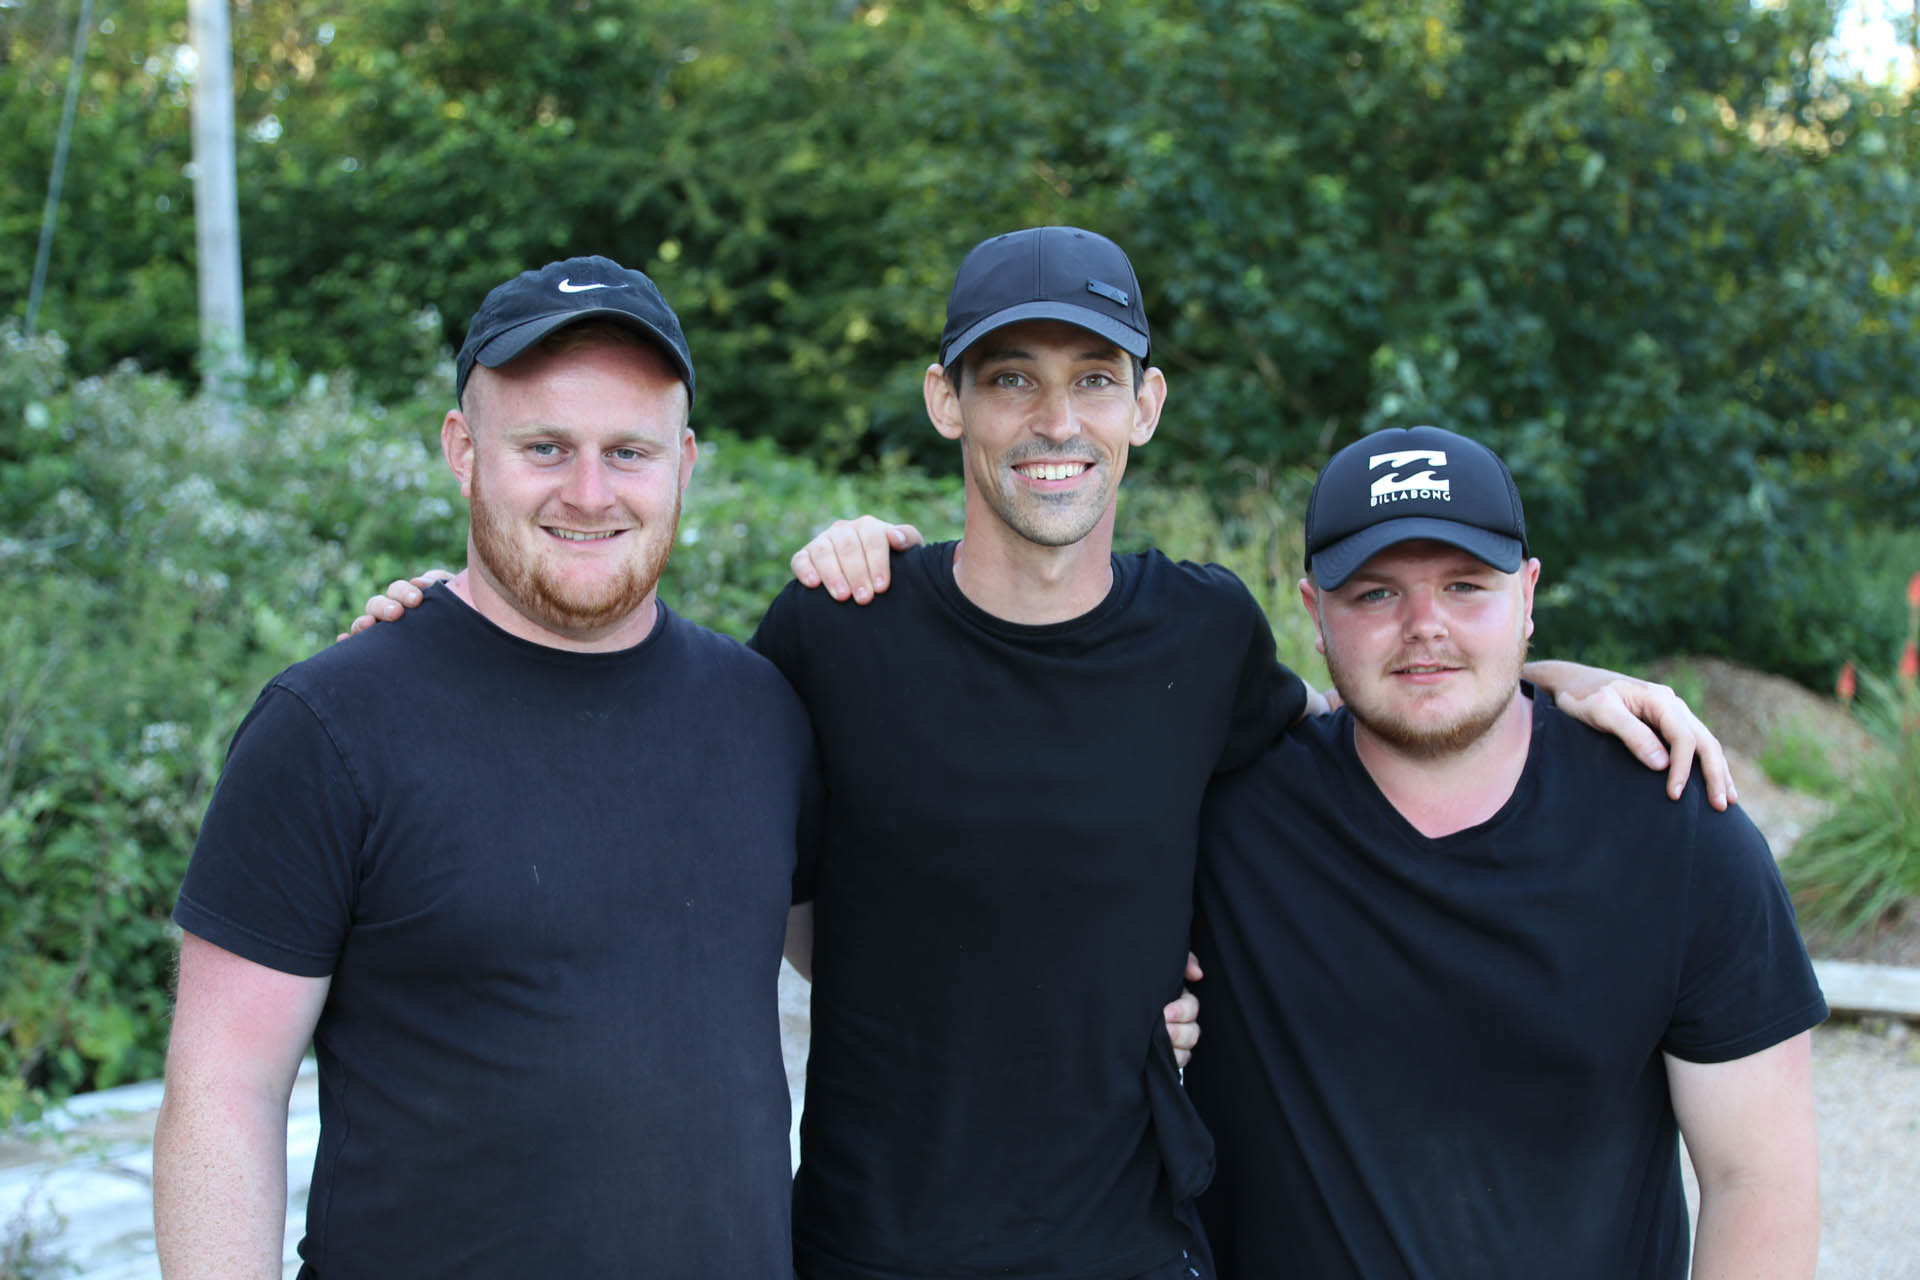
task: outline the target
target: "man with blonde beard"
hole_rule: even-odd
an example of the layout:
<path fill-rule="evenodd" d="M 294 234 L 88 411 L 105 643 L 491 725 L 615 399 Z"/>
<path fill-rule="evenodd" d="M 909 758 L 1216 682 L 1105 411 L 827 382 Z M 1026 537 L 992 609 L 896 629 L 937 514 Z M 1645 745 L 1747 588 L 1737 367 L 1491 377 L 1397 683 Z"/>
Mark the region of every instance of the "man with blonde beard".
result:
<path fill-rule="evenodd" d="M 788 1117 L 774 984 L 813 780 L 811 735 L 798 700 L 767 661 L 674 615 L 655 595 L 695 459 L 692 361 L 677 319 L 648 277 L 602 258 L 575 258 L 522 274 L 488 294 L 462 348 L 442 448 L 471 508 L 468 572 L 430 591 L 413 626 L 380 628 L 286 670 L 267 687 L 236 735 L 174 914 L 185 933 L 155 1164 L 156 1243 L 168 1278 L 281 1276 L 286 1101 L 309 1037 L 318 1053 L 322 1125 L 301 1251 L 303 1278 L 665 1275 L 723 1280 L 790 1275 Z"/>

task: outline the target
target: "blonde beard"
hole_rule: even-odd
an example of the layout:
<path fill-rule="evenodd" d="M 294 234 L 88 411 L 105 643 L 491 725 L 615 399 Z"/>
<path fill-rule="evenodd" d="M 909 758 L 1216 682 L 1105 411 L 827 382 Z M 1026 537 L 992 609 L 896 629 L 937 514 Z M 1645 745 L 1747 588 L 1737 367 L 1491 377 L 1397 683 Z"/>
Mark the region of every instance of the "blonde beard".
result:
<path fill-rule="evenodd" d="M 481 467 L 476 466 L 470 482 L 470 526 L 475 557 L 481 568 L 511 605 L 528 619 L 557 634 L 572 636 L 597 634 L 637 611 L 654 591 L 668 561 L 677 530 L 682 502 L 677 494 L 665 535 L 647 558 L 631 566 L 590 596 L 564 593 L 515 542 L 508 523 L 486 503 Z"/>
<path fill-rule="evenodd" d="M 1352 693 L 1358 686 L 1329 647 L 1325 655 L 1330 679 L 1355 722 L 1375 737 L 1408 758 L 1432 761 L 1457 754 L 1477 742 L 1493 728 L 1511 703 L 1531 643 L 1523 639 L 1512 662 L 1512 682 L 1502 681 L 1498 695 L 1490 694 L 1485 701 L 1465 708 L 1449 721 L 1434 725 L 1418 724 L 1394 713 L 1375 711 L 1364 692 L 1357 703 Z"/>

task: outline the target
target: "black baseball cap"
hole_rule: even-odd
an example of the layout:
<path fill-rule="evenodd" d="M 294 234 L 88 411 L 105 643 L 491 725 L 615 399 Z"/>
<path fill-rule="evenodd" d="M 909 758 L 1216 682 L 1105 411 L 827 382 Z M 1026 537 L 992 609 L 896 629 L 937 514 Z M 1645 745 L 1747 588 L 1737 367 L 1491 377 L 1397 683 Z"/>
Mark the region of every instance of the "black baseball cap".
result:
<path fill-rule="evenodd" d="M 1048 226 L 1013 231 L 981 242 L 970 251 L 959 266 L 948 302 L 946 324 L 940 342 L 940 362 L 949 366 L 987 332 L 1021 321 L 1043 319 L 1064 321 L 1092 331 L 1143 361 L 1150 351 L 1150 334 L 1138 282 L 1128 257 L 1112 239 L 1075 227 Z"/>
<path fill-rule="evenodd" d="M 1450 431 L 1428 425 L 1381 430 L 1344 447 L 1322 469 L 1309 498 L 1305 520 L 1306 567 L 1321 588 L 1337 588 L 1378 552 L 1404 541 L 1431 540 L 1455 546 L 1503 572 L 1516 572 L 1528 554 L 1524 515 L 1518 489 L 1504 462 L 1488 447 Z"/>
<path fill-rule="evenodd" d="M 493 368 L 505 365 L 555 329 L 587 319 L 602 318 L 629 325 L 662 349 L 684 382 L 691 401 L 695 377 L 688 346 L 676 316 L 650 277 L 601 256 L 573 257 L 524 272 L 490 291 L 473 317 L 456 361 L 456 401 L 460 400 L 475 363 Z"/>

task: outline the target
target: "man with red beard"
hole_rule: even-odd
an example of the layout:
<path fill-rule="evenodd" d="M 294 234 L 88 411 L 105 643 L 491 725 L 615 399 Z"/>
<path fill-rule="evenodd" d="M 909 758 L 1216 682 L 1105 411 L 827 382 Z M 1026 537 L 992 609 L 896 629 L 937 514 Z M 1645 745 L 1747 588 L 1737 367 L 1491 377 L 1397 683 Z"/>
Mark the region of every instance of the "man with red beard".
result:
<path fill-rule="evenodd" d="M 1189 1092 L 1217 1138 L 1218 1174 L 1200 1204 L 1222 1277 L 1411 1280 L 1416 1277 L 1685 1277 L 1690 1255 L 1676 1131 L 1685 1137 L 1701 1187 L 1694 1277 L 1811 1277 L 1817 1252 L 1818 1194 L 1808 1032 L 1827 1013 L 1766 842 L 1739 810 L 1715 811 L 1697 783 L 1672 804 L 1621 744 L 1572 721 L 1521 679 L 1540 564 L 1529 557 L 1521 498 L 1502 461 L 1486 447 L 1443 429 L 1380 431 L 1341 450 L 1320 474 L 1306 512 L 1307 576 L 1299 586 L 1344 709 L 1297 726 L 1243 771 L 1214 783 L 1204 810 L 1194 945 L 1205 970 L 1206 1035 L 1186 1073 Z"/>
<path fill-rule="evenodd" d="M 156 1242 L 167 1277 L 282 1275 L 286 1101 L 309 1038 L 318 1053 L 322 1124 L 301 1250 L 303 1278 L 666 1275 L 724 1280 L 789 1275 L 789 1123 L 774 982 L 815 784 L 806 714 L 774 667 L 736 642 L 684 622 L 655 596 L 697 450 L 689 419 L 695 374 L 678 321 L 649 278 L 602 258 L 575 258 L 520 275 L 487 295 L 461 349 L 442 449 L 470 505 L 469 571 L 429 592 L 412 626 L 380 628 L 289 669 L 269 684 L 236 735 L 174 913 L 185 934 L 155 1161 Z"/>

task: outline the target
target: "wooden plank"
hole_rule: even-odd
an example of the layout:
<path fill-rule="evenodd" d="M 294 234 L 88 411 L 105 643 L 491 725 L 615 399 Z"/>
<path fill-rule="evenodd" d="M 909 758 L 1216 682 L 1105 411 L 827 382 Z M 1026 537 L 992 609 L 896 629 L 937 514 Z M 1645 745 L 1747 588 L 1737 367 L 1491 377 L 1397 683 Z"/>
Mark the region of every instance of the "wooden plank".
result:
<path fill-rule="evenodd" d="M 1836 1011 L 1884 1014 L 1920 1018 L 1920 969 L 1816 959 L 1814 966 L 1816 975 L 1831 1008 Z"/>

